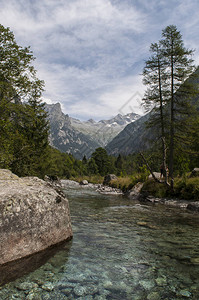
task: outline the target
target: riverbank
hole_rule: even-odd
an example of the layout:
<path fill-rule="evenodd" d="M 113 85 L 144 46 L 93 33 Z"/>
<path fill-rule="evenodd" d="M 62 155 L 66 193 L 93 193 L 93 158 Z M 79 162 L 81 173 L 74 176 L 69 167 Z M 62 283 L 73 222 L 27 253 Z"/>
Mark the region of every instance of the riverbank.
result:
<path fill-rule="evenodd" d="M 180 199 L 173 197 L 174 198 L 168 197 L 156 197 L 150 194 L 150 190 L 149 192 L 147 192 L 145 183 L 139 182 L 138 183 L 134 185 L 134 187 L 129 190 L 124 192 L 120 189 L 114 188 L 113 187 L 101 184 L 86 183 L 82 184 L 82 182 L 77 182 L 73 180 L 61 180 L 60 182 L 62 188 L 66 188 L 70 186 L 75 186 L 79 187 L 80 186 L 84 189 L 93 189 L 101 194 L 108 195 L 121 195 L 125 197 L 130 200 L 137 200 L 141 202 L 146 202 L 151 204 L 156 205 L 158 204 L 187 210 L 195 212 L 199 212 L 199 201 L 196 200 L 194 201 L 184 199 Z M 149 181 L 152 186 L 156 185 L 156 183 L 151 180 Z M 164 188 L 163 184 L 160 188 Z"/>
<path fill-rule="evenodd" d="M 122 190 L 101 184 L 97 184 L 89 183 L 85 181 L 85 183 L 77 182 L 73 180 L 61 180 L 60 183 L 62 188 L 67 188 L 69 186 L 80 186 L 84 189 L 88 188 L 93 189 L 101 194 L 108 195 L 124 195 L 124 192 L 123 194 Z"/>

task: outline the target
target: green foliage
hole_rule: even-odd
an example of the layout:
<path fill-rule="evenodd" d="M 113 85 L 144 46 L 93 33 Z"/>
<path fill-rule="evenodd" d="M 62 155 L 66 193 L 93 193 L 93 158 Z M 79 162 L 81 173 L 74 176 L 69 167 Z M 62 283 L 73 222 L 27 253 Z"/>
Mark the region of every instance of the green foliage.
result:
<path fill-rule="evenodd" d="M 95 158 L 91 158 L 88 163 L 87 165 L 87 169 L 88 175 L 97 174 L 98 174 L 98 167 L 94 159 Z"/>
<path fill-rule="evenodd" d="M 157 183 L 152 179 L 146 181 L 142 189 L 142 193 L 145 195 L 152 195 L 159 198 L 170 197 L 176 197 L 182 200 L 199 200 L 199 177 L 192 178 L 188 178 L 184 176 L 181 178 L 175 178 L 174 190 L 175 191 L 171 193 L 171 191 L 165 185 Z"/>
<path fill-rule="evenodd" d="M 16 42 L 13 34 L 9 28 L 5 28 L 0 24 L 0 156 L 1 154 L 0 165 L 1 168 L 9 168 L 15 173 L 21 176 L 30 175 L 41 175 L 40 170 L 46 156 L 46 150 L 48 146 L 48 126 L 47 115 L 44 109 L 44 104 L 42 104 L 40 99 L 43 89 L 44 83 L 36 77 L 36 71 L 32 64 L 34 58 L 29 47 L 21 48 Z M 26 101 L 26 103 L 22 104 L 22 101 Z"/>
<path fill-rule="evenodd" d="M 5 95 L 9 93 L 9 98 L 11 102 L 12 98 L 15 102 L 19 99 L 27 100 L 32 96 L 33 90 L 35 93 L 39 93 L 43 88 L 44 83 L 36 78 L 36 72 L 32 64 L 35 59 L 29 47 L 22 47 L 17 44 L 13 33 L 7 28 L 0 24 L 0 79 L 4 86 L 4 89 L 0 91 Z"/>
<path fill-rule="evenodd" d="M 100 147 L 95 150 L 95 151 L 92 155 L 93 160 L 94 160 L 98 170 L 99 174 L 102 176 L 107 175 L 105 174 L 109 173 L 110 168 L 111 164 L 110 163 L 110 159 L 105 149 L 101 147 Z"/>
<path fill-rule="evenodd" d="M 174 188 L 175 194 L 178 197 L 182 199 L 189 200 L 199 200 L 199 177 L 191 178 L 187 178 L 185 179 L 184 177 L 177 180 L 176 180 Z"/>
<path fill-rule="evenodd" d="M 152 179 L 148 180 L 144 183 L 142 190 L 143 195 L 153 195 L 154 197 L 163 198 L 168 196 L 169 194 L 168 187 L 166 185 L 157 183 L 157 182 Z"/>
<path fill-rule="evenodd" d="M 190 139 L 194 127 L 192 125 L 196 115 L 196 111 L 193 105 L 192 99 L 198 92 L 198 88 L 195 79 L 196 73 L 193 74 L 194 69 L 192 56 L 193 50 L 185 49 L 181 34 L 173 24 L 165 28 L 162 32 L 162 38 L 157 44 L 151 44 L 150 50 L 153 54 L 146 63 L 143 73 L 144 78 L 143 81 L 148 87 L 143 100 L 144 104 L 147 108 L 153 106 L 153 112 L 149 121 L 148 126 L 152 127 L 156 130 L 157 140 L 162 137 L 162 163 L 166 164 L 166 150 L 169 149 L 169 158 L 167 162 L 169 166 L 169 173 L 171 177 L 171 188 L 173 188 L 173 175 L 175 170 L 175 166 L 180 166 L 180 173 L 187 171 L 189 162 L 182 157 L 178 158 L 179 154 L 179 150 L 187 152 L 191 147 Z"/>

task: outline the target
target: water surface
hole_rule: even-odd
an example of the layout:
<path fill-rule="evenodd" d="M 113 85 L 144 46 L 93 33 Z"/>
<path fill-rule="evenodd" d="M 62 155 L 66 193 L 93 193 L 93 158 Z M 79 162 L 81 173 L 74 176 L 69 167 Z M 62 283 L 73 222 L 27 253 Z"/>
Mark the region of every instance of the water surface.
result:
<path fill-rule="evenodd" d="M 160 205 L 147 205 L 118 196 L 105 196 L 83 187 L 67 188 L 66 193 L 70 203 L 71 214 L 74 238 L 42 266 L 36 270 L 2 287 L 0 291 L 0 299 L 27 299 L 31 300 L 50 299 L 118 299 L 122 300 L 129 299 L 135 300 L 184 299 L 199 299 L 199 214 L 195 214 L 174 208 L 170 208 Z"/>

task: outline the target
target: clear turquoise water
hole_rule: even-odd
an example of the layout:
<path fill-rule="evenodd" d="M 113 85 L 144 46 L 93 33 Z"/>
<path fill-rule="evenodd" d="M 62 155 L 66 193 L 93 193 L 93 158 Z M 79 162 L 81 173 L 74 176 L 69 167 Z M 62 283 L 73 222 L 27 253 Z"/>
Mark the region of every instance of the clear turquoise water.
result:
<path fill-rule="evenodd" d="M 199 215 L 172 208 L 162 206 L 144 205 L 135 201 L 131 201 L 120 196 L 104 196 L 88 189 L 75 187 L 66 191 L 70 204 L 74 238 L 42 266 L 36 270 L 2 287 L 0 291 L 0 299 L 26 299 L 30 300 L 51 299 L 117 299 L 121 300 L 130 299 L 150 300 L 169 299 L 199 299 Z"/>

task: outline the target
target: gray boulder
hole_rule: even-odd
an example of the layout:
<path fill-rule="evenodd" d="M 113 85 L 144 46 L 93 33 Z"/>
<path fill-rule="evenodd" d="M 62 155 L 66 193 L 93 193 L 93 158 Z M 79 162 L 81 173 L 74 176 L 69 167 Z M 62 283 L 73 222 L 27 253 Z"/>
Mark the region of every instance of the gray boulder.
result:
<path fill-rule="evenodd" d="M 0 253 L 0 265 L 35 253 L 66 240 L 72 238 L 72 232 L 68 202 L 63 193 L 57 187 L 56 189 L 50 184 L 36 177 L 19 178 L 8 170 L 4 170 L 0 169 Z"/>
<path fill-rule="evenodd" d="M 129 197 L 127 198 L 134 199 L 138 199 L 138 198 L 140 195 L 141 190 L 143 186 L 143 183 L 139 182 L 129 191 L 129 192 L 127 196 Z"/>
<path fill-rule="evenodd" d="M 195 177 L 199 176 L 199 168 L 194 168 L 191 173 L 190 177 Z"/>
<path fill-rule="evenodd" d="M 80 185 L 88 185 L 88 181 L 86 180 L 82 180 L 80 183 Z"/>
<path fill-rule="evenodd" d="M 116 180 L 117 178 L 118 177 L 114 174 L 109 174 L 105 176 L 104 179 L 103 183 L 104 185 L 108 185 L 112 180 Z"/>

